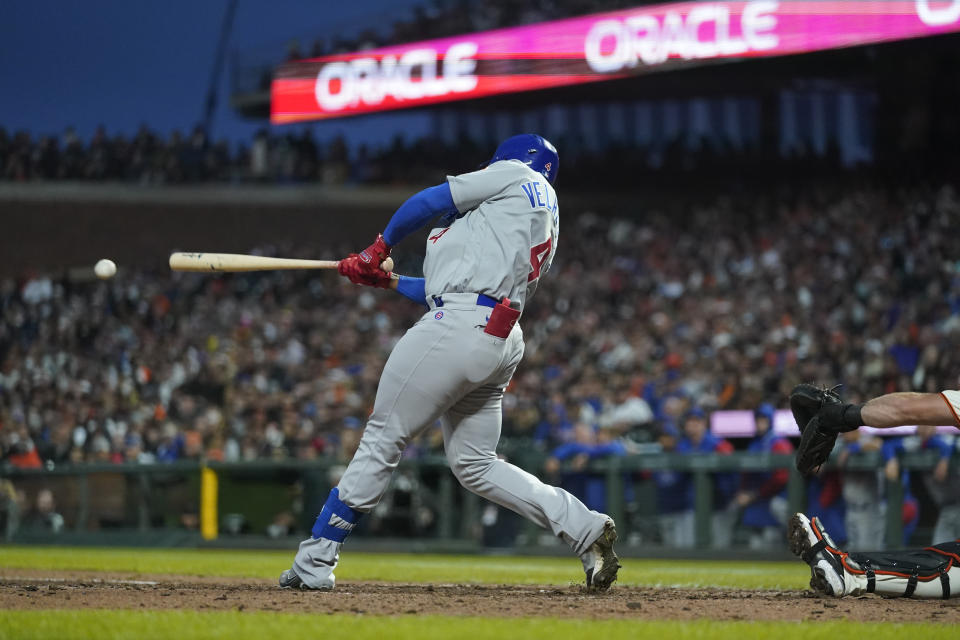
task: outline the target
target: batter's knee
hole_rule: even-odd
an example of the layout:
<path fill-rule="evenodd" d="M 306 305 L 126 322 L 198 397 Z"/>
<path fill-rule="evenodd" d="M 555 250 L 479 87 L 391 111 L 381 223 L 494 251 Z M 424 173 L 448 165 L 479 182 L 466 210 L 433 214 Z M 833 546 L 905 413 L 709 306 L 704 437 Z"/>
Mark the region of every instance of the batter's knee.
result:
<path fill-rule="evenodd" d="M 481 492 L 485 485 L 484 477 L 491 466 L 496 460 L 495 456 L 480 458 L 457 458 L 451 462 L 451 468 L 461 485 L 465 488 L 475 493 Z"/>

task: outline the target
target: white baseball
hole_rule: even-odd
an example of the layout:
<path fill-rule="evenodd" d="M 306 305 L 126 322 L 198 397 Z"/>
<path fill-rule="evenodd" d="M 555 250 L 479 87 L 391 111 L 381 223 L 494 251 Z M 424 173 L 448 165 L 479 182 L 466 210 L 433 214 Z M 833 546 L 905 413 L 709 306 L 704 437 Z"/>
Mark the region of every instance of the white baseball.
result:
<path fill-rule="evenodd" d="M 117 266 L 112 260 L 106 259 L 101 259 L 94 265 L 94 271 L 96 276 L 101 279 L 108 279 L 114 276 L 117 270 Z"/>

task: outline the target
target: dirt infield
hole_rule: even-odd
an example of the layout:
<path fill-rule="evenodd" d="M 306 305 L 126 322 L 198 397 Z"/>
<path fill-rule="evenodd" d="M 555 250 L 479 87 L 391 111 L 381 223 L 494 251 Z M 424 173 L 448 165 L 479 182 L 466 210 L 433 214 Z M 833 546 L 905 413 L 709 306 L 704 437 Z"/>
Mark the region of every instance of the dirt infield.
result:
<path fill-rule="evenodd" d="M 334 592 L 306 592 L 281 590 L 267 581 L 183 576 L 153 576 L 83 572 L 5 571 L 0 572 L 0 609 L 140 609 L 253 610 L 301 613 L 335 613 L 359 615 L 439 615 L 499 617 L 628 618 L 651 620 L 831 620 L 960 623 L 960 607 L 957 602 L 884 599 L 874 596 L 838 600 L 820 598 L 809 592 L 619 587 L 615 585 L 608 593 L 592 594 L 577 586 L 456 585 L 452 584 L 425 585 L 343 582 Z"/>

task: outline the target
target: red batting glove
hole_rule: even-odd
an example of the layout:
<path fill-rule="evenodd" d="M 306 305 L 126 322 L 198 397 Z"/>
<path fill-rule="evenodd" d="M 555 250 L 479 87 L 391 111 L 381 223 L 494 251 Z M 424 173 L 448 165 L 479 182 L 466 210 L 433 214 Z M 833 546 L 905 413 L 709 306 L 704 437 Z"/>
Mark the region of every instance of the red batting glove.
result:
<path fill-rule="evenodd" d="M 383 273 L 380 265 L 390 254 L 391 249 L 386 243 L 382 234 L 379 233 L 374 243 L 362 251 L 358 255 L 358 259 L 362 270 L 367 273 L 373 275 L 374 271 Z"/>
<path fill-rule="evenodd" d="M 392 274 L 384 271 L 379 267 L 379 263 L 373 271 L 368 272 L 366 267 L 367 263 L 363 262 L 358 254 L 350 254 L 348 257 L 339 261 L 337 269 L 340 275 L 348 278 L 352 283 L 364 286 L 368 286 L 380 288 L 389 288 L 392 278 Z"/>

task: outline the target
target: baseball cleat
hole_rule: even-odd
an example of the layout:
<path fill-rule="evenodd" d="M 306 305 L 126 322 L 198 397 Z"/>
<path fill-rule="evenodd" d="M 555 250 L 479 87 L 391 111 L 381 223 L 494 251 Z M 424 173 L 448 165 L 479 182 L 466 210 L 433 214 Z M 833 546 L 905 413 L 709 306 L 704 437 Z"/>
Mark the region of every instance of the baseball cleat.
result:
<path fill-rule="evenodd" d="M 281 573 L 278 582 L 280 588 L 287 589 L 314 590 L 331 590 L 335 587 L 332 574 L 329 580 L 329 584 L 313 587 L 308 585 L 295 573 L 293 569 L 287 569 Z"/>
<path fill-rule="evenodd" d="M 800 557 L 810 566 L 811 572 L 810 587 L 817 593 L 838 597 L 845 595 L 844 569 L 838 548 L 817 518 L 809 519 L 803 514 L 797 513 L 791 519 L 789 524 L 788 539 L 791 552 Z"/>
<path fill-rule="evenodd" d="M 581 557 L 586 575 L 586 585 L 588 589 L 596 591 L 606 591 L 617 578 L 617 574 L 621 565 L 613 547 L 618 537 L 613 520 L 608 518 L 599 537 L 595 540 Z"/>
<path fill-rule="evenodd" d="M 289 589 L 299 588 L 304 589 L 306 588 L 299 576 L 291 569 L 287 569 L 282 572 L 278 581 L 280 588 Z"/>

